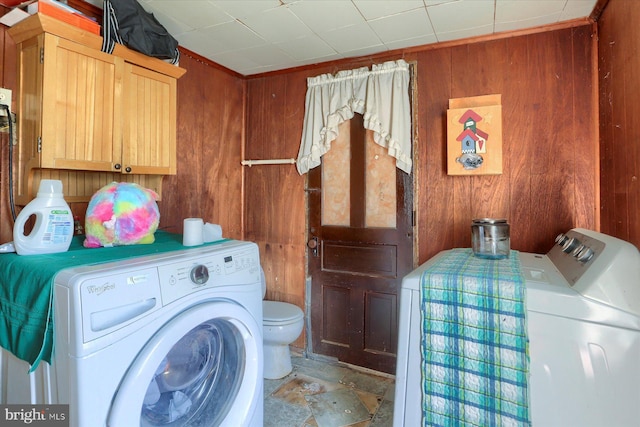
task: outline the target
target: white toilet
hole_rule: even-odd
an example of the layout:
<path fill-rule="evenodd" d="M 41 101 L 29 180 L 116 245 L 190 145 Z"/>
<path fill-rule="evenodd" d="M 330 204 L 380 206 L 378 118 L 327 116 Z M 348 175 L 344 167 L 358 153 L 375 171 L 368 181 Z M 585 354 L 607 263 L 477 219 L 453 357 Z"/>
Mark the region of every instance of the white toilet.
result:
<path fill-rule="evenodd" d="M 263 342 L 264 364 L 264 378 L 269 379 L 279 379 L 289 374 L 292 370 L 291 358 L 289 345 L 298 338 L 302 330 L 304 323 L 304 312 L 296 305 L 284 302 L 270 301 L 263 300 Z M 262 277 L 263 299 L 266 293 L 266 283 L 264 274 L 262 271 Z"/>

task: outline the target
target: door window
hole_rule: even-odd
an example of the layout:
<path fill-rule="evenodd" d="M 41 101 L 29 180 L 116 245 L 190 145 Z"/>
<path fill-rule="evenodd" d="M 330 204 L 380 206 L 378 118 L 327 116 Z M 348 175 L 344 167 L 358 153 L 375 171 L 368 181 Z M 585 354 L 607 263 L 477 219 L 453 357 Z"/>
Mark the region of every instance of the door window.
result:
<path fill-rule="evenodd" d="M 364 151 L 352 152 L 350 133 L 351 121 L 345 121 L 339 125 L 339 135 L 332 143 L 331 149 L 323 156 L 322 167 L 322 225 L 339 226 L 351 226 L 351 198 L 358 195 L 351 195 L 351 164 L 354 156 L 365 156 L 355 161 L 364 162 L 364 204 L 365 208 L 364 217 L 364 227 L 396 228 L 396 170 L 395 159 L 388 154 L 387 149 L 375 143 L 372 131 L 366 129 L 364 145 Z"/>
<path fill-rule="evenodd" d="M 351 149 L 349 131 L 350 133 L 350 121 L 345 121 L 339 125 L 339 132 L 338 136 L 332 143 L 332 148 L 323 156 L 322 165 L 322 212 L 321 219 L 323 225 L 342 226 L 350 226 L 350 175 Z"/>
<path fill-rule="evenodd" d="M 365 141 L 365 227 L 369 228 L 373 227 L 392 228 L 396 228 L 396 170 L 395 159 L 389 155 L 387 149 L 375 143 L 373 137 L 373 132 L 367 129 Z"/>

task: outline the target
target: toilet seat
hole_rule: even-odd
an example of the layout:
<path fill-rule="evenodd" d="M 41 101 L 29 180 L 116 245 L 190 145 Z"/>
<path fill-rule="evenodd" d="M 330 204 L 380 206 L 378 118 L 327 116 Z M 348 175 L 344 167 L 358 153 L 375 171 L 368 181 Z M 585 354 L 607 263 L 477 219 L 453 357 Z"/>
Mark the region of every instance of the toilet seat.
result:
<path fill-rule="evenodd" d="M 296 305 L 284 302 L 272 301 L 263 301 L 263 325 L 280 325 L 297 321 L 303 318 L 304 315 L 301 309 Z"/>

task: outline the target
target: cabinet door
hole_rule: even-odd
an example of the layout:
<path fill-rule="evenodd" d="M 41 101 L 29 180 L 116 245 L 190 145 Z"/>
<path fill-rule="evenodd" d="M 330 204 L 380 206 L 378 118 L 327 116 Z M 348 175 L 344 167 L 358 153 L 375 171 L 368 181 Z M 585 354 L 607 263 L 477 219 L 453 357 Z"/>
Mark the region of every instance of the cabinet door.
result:
<path fill-rule="evenodd" d="M 116 91 L 122 78 L 122 59 L 49 34 L 45 34 L 44 45 L 44 63 L 42 101 L 42 143 L 41 168 L 73 169 L 91 171 L 112 171 L 119 158 L 119 148 L 115 143 L 120 140 L 120 125 L 116 123 L 115 108 L 119 101 Z"/>
<path fill-rule="evenodd" d="M 40 167 L 40 160 L 39 141 L 42 134 L 41 128 L 42 106 L 42 74 L 43 68 L 40 61 L 42 48 L 44 44 L 44 35 L 32 38 L 21 43 L 18 50 L 18 82 L 19 94 L 17 101 L 18 135 L 20 139 L 19 150 L 19 162 L 27 169 L 34 167 Z M 21 166 L 16 169 L 18 182 L 25 181 L 24 170 Z"/>
<path fill-rule="evenodd" d="M 129 63 L 125 63 L 123 94 L 123 127 L 122 150 L 123 172 L 139 174 L 176 174 L 176 79 Z"/>

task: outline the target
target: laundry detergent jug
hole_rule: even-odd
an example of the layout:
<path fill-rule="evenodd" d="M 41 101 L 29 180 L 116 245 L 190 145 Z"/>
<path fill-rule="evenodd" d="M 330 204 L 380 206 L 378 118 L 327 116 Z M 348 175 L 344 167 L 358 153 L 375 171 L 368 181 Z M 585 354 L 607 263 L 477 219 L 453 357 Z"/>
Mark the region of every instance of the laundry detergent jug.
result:
<path fill-rule="evenodd" d="M 54 253 L 67 251 L 71 243 L 74 230 L 74 222 L 71 210 L 63 197 L 62 182 L 58 180 L 51 180 L 43 179 L 40 183 L 36 198 L 26 205 L 16 218 L 13 230 L 13 242 L 18 255 L 29 255 Z M 35 224 L 32 231 L 28 235 L 24 234 L 24 227 L 26 222 L 32 215 L 35 216 Z"/>

